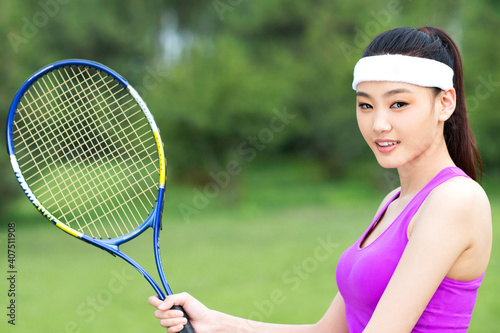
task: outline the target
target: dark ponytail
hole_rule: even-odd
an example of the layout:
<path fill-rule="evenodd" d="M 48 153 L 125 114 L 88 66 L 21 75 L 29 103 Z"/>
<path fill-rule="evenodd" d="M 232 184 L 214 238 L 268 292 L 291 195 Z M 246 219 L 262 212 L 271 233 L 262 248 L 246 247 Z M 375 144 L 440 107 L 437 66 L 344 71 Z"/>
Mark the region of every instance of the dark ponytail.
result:
<path fill-rule="evenodd" d="M 399 54 L 432 59 L 446 64 L 454 70 L 454 87 L 456 91 L 456 107 L 454 112 L 444 125 L 444 138 L 450 155 L 455 164 L 474 180 L 480 179 L 482 175 L 482 161 L 476 145 L 475 138 L 469 123 L 466 108 L 463 78 L 462 62 L 460 52 L 455 42 L 444 30 L 433 27 L 424 27 L 417 29 L 403 27 L 387 31 L 377 36 L 370 44 L 364 52 L 363 57 L 384 54 Z M 441 91 L 436 87 L 437 92 Z"/>

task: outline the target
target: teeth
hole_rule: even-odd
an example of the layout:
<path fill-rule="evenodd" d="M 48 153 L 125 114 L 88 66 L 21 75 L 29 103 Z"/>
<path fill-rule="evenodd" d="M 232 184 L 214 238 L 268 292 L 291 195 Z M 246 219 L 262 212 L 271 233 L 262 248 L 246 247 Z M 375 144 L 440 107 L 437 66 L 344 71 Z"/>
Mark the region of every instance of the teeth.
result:
<path fill-rule="evenodd" d="M 377 144 L 380 146 L 385 147 L 394 145 L 398 143 L 399 142 L 378 142 Z"/>

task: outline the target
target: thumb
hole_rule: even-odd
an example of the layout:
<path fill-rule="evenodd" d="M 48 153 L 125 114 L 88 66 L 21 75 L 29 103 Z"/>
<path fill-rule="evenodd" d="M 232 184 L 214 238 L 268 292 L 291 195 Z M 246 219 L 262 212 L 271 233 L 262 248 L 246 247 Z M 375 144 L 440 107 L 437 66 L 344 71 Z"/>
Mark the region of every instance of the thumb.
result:
<path fill-rule="evenodd" d="M 154 296 L 150 296 L 148 299 L 148 303 L 153 306 L 161 310 L 167 310 L 171 308 L 174 305 L 171 299 L 166 299 L 163 301 L 156 295 Z"/>
<path fill-rule="evenodd" d="M 189 294 L 185 293 L 179 293 L 181 294 L 176 294 L 168 296 L 161 303 L 157 303 L 157 308 L 164 311 L 170 309 L 175 305 L 179 306 L 183 306 L 190 301 L 190 298 L 192 298 Z"/>

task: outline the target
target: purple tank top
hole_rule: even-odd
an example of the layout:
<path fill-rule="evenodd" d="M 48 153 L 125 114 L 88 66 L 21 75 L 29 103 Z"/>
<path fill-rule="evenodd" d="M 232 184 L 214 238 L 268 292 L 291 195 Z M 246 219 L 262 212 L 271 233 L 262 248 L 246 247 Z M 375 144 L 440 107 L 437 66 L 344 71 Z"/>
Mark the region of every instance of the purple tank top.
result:
<path fill-rule="evenodd" d="M 371 243 L 363 248 L 359 246 L 374 225 L 381 217 L 391 202 L 398 198 L 399 192 L 378 213 L 369 227 L 359 239 L 343 253 L 338 262 L 336 272 L 336 278 L 339 291 L 344 298 L 347 322 L 350 333 L 361 333 L 369 321 L 399 261 L 408 242 L 407 229 L 410 221 L 431 191 L 436 187 L 451 178 L 459 176 L 469 177 L 460 169 L 453 166 L 442 170 L 416 195 L 387 229 Z M 411 332 L 439 333 L 450 332 L 457 333 L 461 332 L 466 333 L 470 323 L 473 308 L 476 300 L 477 292 L 484 275 L 474 280 L 465 282 L 455 280 L 445 277 L 439 286 L 414 328 Z"/>

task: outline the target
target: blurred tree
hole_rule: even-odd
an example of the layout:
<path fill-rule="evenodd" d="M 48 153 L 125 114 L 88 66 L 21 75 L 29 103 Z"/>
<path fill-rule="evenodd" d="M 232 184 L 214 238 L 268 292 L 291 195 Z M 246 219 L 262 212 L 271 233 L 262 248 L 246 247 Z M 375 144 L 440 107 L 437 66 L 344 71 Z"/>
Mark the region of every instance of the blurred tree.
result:
<path fill-rule="evenodd" d="M 83 58 L 102 62 L 115 69 L 131 80 L 138 81 L 144 76 L 145 68 L 156 61 L 161 49 L 159 39 L 161 20 L 165 5 L 163 1 L 155 0 L 142 3 L 133 0 L 111 1 L 26 0 L 24 1 L 1 1 L 0 7 L 0 47 L 2 51 L 0 71 L 0 123 L 4 129 L 10 103 L 17 90 L 28 77 L 38 69 L 49 63 L 66 58 Z M 0 194 L 0 211 L 13 193 L 20 193 L 9 164 L 5 151 L 0 156 L 0 171 L 3 176 Z M 5 147 L 5 138 L 2 134 L 0 144 Z"/>
<path fill-rule="evenodd" d="M 466 90 L 468 111 L 483 159 L 487 176 L 500 175 L 500 156 L 499 152 L 500 134 L 500 114 L 496 108 L 500 101 L 500 60 L 498 56 L 500 52 L 500 47 L 496 33 L 500 25 L 500 2 L 490 0 L 480 0 L 473 2 L 465 2 L 462 9 L 463 23 L 462 27 L 463 33 L 462 47 L 464 60 L 464 75 L 466 79 Z"/>
<path fill-rule="evenodd" d="M 500 161 L 496 146 L 499 130 L 498 113 L 491 107 L 499 99 L 498 50 L 494 32 L 500 24 L 499 4 L 494 0 L 462 1 L 359 0 L 353 1 L 218 0 L 208 1 L 194 0 L 110 1 L 26 0 L 0 3 L 0 24 L 2 55 L 0 101 L 0 122 L 4 126 L 9 103 L 19 85 L 37 69 L 50 62 L 65 58 L 87 58 L 104 63 L 124 75 L 143 96 L 158 120 L 165 142 L 170 171 L 174 171 L 175 179 L 187 179 L 200 183 L 213 180 L 213 174 L 232 166 L 235 173 L 254 160 L 289 156 L 317 159 L 331 177 L 373 175 L 368 171 L 376 164 L 357 129 L 353 91 L 350 87 L 353 67 L 372 38 L 385 30 L 404 25 L 415 27 L 433 25 L 446 28 L 459 43 L 464 56 L 466 85 L 471 117 L 488 170 L 499 169 Z M 6 198 L 11 194 L 15 179 L 7 176 L 6 189 L 1 195 Z M 1 169 L 9 173 L 8 158 L 4 154 L 0 156 Z"/>
<path fill-rule="evenodd" d="M 353 93 L 350 87 L 352 68 L 371 39 L 385 30 L 404 25 L 415 27 L 433 25 L 445 28 L 460 44 L 466 60 L 466 80 L 471 102 L 471 118 L 481 143 L 498 131 L 487 110 L 475 114 L 475 101 L 482 98 L 480 106 L 486 106 L 485 94 L 479 95 L 474 92 L 485 84 L 489 102 L 493 102 L 497 81 L 487 69 L 498 68 L 493 30 L 500 22 L 497 2 L 485 0 L 475 3 L 450 0 L 437 2 L 425 1 L 359 1 L 348 2 L 334 1 L 294 2 L 281 0 L 265 1 L 214 1 L 208 4 L 191 0 L 188 5 L 173 5 L 184 23 L 184 28 L 193 31 L 195 38 L 190 52 L 177 67 L 173 68 L 171 80 L 158 90 L 158 100 L 168 100 L 171 107 L 178 110 L 166 115 L 166 137 L 172 140 L 171 156 L 174 166 L 186 172 L 195 169 L 203 173 L 223 167 L 225 161 L 234 157 L 238 143 L 246 140 L 248 134 L 264 128 L 273 108 L 287 108 L 288 112 L 296 116 L 283 133 L 267 144 L 261 155 L 298 155 L 316 159 L 322 163 L 330 176 L 342 177 L 348 172 L 357 172 L 356 164 L 363 170 L 364 161 L 370 154 L 358 131 L 355 118 Z M 489 169 L 499 165 L 495 142 L 490 140 L 482 149 Z M 480 67 L 486 70 L 481 78 L 474 75 Z M 484 24 L 477 24 L 477 17 L 485 17 Z M 199 11 L 190 11 L 186 6 L 195 6 Z M 185 155 L 190 149 L 192 156 Z"/>

